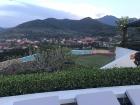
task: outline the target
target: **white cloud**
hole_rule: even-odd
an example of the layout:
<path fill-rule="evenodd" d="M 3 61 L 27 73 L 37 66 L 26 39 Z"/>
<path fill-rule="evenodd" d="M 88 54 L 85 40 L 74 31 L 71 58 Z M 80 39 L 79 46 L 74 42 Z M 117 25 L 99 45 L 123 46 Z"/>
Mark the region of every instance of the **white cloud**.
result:
<path fill-rule="evenodd" d="M 17 3 L 20 3 L 20 5 L 18 4 L 10 5 L 12 4 L 5 5 L 1 5 L 0 8 L 0 26 L 5 27 L 12 27 L 22 23 L 26 21 L 28 21 L 36 19 L 41 19 L 52 18 L 63 19 L 65 18 L 76 19 L 77 17 L 69 13 L 53 9 L 41 7 L 37 5 L 29 4 L 25 2 L 21 2 L 21 1 Z M 12 2 L 13 3 L 16 1 Z"/>
<path fill-rule="evenodd" d="M 70 13 L 79 17 L 80 18 L 89 17 L 96 18 L 101 17 L 108 14 L 112 14 L 111 13 L 110 9 L 109 9 L 105 7 L 100 7 L 93 4 L 88 3 L 90 2 L 85 2 L 85 0 L 74 0 L 78 2 L 67 2 L 67 1 L 65 2 L 62 0 L 63 1 L 59 0 L 0 0 L 0 4 L 2 5 L 5 4 L 9 4 L 20 5 L 26 3 L 28 3 L 41 6 L 54 9 L 59 10 Z"/>
<path fill-rule="evenodd" d="M 39 2 L 42 2 L 42 0 L 0 0 L 0 6 L 7 5 L 24 5 L 24 3 L 34 4 L 38 5 Z"/>
<path fill-rule="evenodd" d="M 84 0 L 76 0 L 74 1 L 78 1 L 74 3 L 70 1 L 69 2 L 62 0 L 24 0 L 0 0 L 0 25 L 4 27 L 11 27 L 26 21 L 28 21 L 36 19 L 43 19 L 52 17 L 55 18 L 62 19 L 66 18 L 73 19 L 80 19 L 86 17 L 98 18 L 110 13 L 109 9 L 103 7 L 97 6 L 96 6 L 93 4 L 83 2 Z M 62 1 L 60 2 L 57 1 Z"/>
<path fill-rule="evenodd" d="M 17 15 L 17 13 L 13 11 L 6 11 L 0 10 L 0 16 L 10 16 Z"/>
<path fill-rule="evenodd" d="M 60 10 L 71 13 L 72 14 L 77 15 L 82 18 L 85 17 L 89 17 L 96 18 L 101 17 L 108 14 L 111 14 L 111 11 L 107 8 L 96 6 L 93 4 L 91 4 L 83 2 L 70 3 L 66 2 L 59 2 L 51 0 L 35 0 L 38 1 L 38 5 L 51 8 L 55 9 Z"/>
<path fill-rule="evenodd" d="M 19 3 L 11 0 L 0 0 L 0 6 L 9 5 L 21 5 Z"/>

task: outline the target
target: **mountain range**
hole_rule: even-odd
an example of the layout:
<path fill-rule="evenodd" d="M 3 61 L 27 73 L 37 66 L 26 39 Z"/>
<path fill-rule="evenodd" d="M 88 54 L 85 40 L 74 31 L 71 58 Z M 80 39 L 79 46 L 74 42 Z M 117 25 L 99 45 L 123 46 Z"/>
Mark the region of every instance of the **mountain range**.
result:
<path fill-rule="evenodd" d="M 98 35 L 103 36 L 111 36 L 115 34 L 116 34 L 116 30 L 114 26 L 109 25 L 102 23 L 99 21 L 95 19 L 93 19 L 89 17 L 79 20 L 63 19 L 50 18 L 42 20 L 39 20 L 39 19 L 23 23 L 13 28 L 8 29 L 0 34 L 2 35 L 0 36 L 7 37 L 25 37 L 32 38 L 49 37 L 67 37 L 84 36 L 94 36 Z"/>
<path fill-rule="evenodd" d="M 0 32 L 4 31 L 5 29 L 0 27 Z"/>
<path fill-rule="evenodd" d="M 107 15 L 105 16 L 98 19 L 96 19 L 102 23 L 113 26 L 116 26 L 116 21 L 118 21 L 120 19 L 116 17 L 111 15 Z M 137 18 L 129 18 L 129 22 L 132 22 L 138 20 Z"/>
<path fill-rule="evenodd" d="M 98 19 L 96 19 L 102 23 L 107 24 L 113 26 L 117 25 L 116 24 L 116 20 L 117 21 L 120 19 L 114 16 L 108 15 L 105 16 Z"/>
<path fill-rule="evenodd" d="M 25 37 L 33 39 L 45 37 L 69 37 L 86 36 L 112 36 L 116 35 L 117 31 L 116 27 L 116 23 L 114 22 L 118 21 L 119 18 L 117 18 L 114 16 L 108 15 L 98 19 L 93 19 L 89 17 L 81 19 L 81 20 L 64 19 L 48 18 L 43 20 L 39 19 L 26 22 L 23 23 L 18 25 L 15 27 L 4 30 L 6 31 L 2 31 L 2 30 L 4 29 L 0 28 L 1 31 L 3 32 L 0 32 L 0 37 L 6 37 L 4 38 L 15 37 Z M 129 21 L 130 22 L 137 20 L 136 18 L 130 18 Z"/>
<path fill-rule="evenodd" d="M 2 31 L 4 29 L 0 27 L 0 31 Z"/>
<path fill-rule="evenodd" d="M 93 20 L 97 20 L 102 23 L 105 24 L 113 26 L 116 26 L 116 21 L 117 21 L 120 19 L 116 17 L 111 15 L 106 15 L 106 16 L 99 18 Z M 63 17 L 63 15 L 61 14 L 65 14 L 67 13 L 65 13 L 58 11 L 53 12 L 55 11 L 53 10 L 51 10 L 47 9 L 49 11 L 50 11 L 56 15 L 52 16 L 53 17 L 56 17 L 57 20 L 58 19 L 64 20 L 62 19 L 60 18 L 64 18 Z M 14 18 L 18 21 L 21 21 L 21 18 L 22 20 L 22 23 L 31 22 L 26 20 L 29 20 L 25 18 L 23 20 L 22 18 L 18 17 L 18 19 Z M 132 22 L 138 20 L 138 18 L 129 18 L 129 22 Z M 67 14 L 67 15 L 67 17 L 71 17 L 75 18 L 75 16 L 73 15 Z M 7 24 L 7 20 L 6 18 L 5 21 L 2 21 L 1 24 Z M 62 16 L 62 17 L 57 18 L 59 17 L 57 17 L 55 16 L 60 15 Z M 4 20 L 5 19 L 1 19 L 1 18 L 5 18 L 5 17 L 1 17 L 0 16 L 0 20 Z M 66 18 L 68 19 L 64 19 L 65 20 L 72 20 L 74 19 L 70 19 Z M 14 23 L 15 20 L 9 20 L 14 22 L 13 24 L 15 24 L 15 21 Z M 46 10 L 46 8 L 44 10 L 42 9 L 44 8 L 40 9 L 44 11 Z M 21 7 L 20 8 L 21 9 L 25 10 L 24 9 L 23 7 L 21 8 Z M 47 15 L 49 16 L 45 16 L 47 17 L 51 17 L 51 16 Z M 28 19 L 32 21 L 34 19 Z M 32 5 L 30 6 L 34 8 L 36 8 L 32 6 Z M 12 6 L 10 6 L 11 9 L 11 7 L 15 8 Z M 20 7 L 17 7 L 16 7 L 17 9 L 18 8 Z M 28 8 L 29 10 L 31 9 L 29 8 Z M 1 25 L 0 29 L 2 27 Z M 42 14 L 41 16 L 43 17 Z M 46 18 L 49 19 L 51 18 Z M 33 10 L 32 12 L 34 12 Z M 59 14 L 57 13 L 61 13 Z M 17 25 L 19 25 L 18 23 Z"/>

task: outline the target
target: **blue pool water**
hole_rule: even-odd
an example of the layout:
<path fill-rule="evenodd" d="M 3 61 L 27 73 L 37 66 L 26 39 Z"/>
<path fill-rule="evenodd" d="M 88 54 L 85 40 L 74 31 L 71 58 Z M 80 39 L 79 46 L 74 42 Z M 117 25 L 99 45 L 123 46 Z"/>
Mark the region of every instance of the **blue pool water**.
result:
<path fill-rule="evenodd" d="M 71 54 L 76 55 L 88 55 L 92 54 L 93 50 L 71 50 Z M 34 55 L 31 55 L 20 58 L 18 59 L 22 62 L 26 62 L 33 61 L 36 59 L 35 56 L 37 54 L 32 54 Z"/>
<path fill-rule="evenodd" d="M 71 54 L 76 55 L 88 55 L 92 54 L 93 50 L 73 50 L 72 49 Z"/>
<path fill-rule="evenodd" d="M 32 54 L 34 55 L 31 55 L 20 58 L 18 59 L 22 62 L 26 62 L 33 61 L 35 60 L 35 55 L 37 54 Z"/>

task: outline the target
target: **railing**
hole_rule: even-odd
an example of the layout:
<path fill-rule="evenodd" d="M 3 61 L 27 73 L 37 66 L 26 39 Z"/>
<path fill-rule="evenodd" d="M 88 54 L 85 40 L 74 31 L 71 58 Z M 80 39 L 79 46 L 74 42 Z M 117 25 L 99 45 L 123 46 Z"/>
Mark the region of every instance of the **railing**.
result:
<path fill-rule="evenodd" d="M 77 95 L 82 94 L 88 93 L 92 93 L 106 91 L 111 91 L 115 94 L 117 98 L 124 98 L 126 97 L 125 93 L 127 89 L 140 89 L 140 85 L 132 85 L 130 86 L 124 86 L 110 87 L 98 88 L 82 89 L 75 90 L 59 91 L 51 92 L 39 93 L 33 94 L 21 95 L 17 96 L 3 97 L 0 98 L 0 105 L 13 105 L 14 102 L 28 99 L 40 98 L 43 97 L 58 96 L 61 104 L 75 103 L 76 101 L 75 99 Z"/>

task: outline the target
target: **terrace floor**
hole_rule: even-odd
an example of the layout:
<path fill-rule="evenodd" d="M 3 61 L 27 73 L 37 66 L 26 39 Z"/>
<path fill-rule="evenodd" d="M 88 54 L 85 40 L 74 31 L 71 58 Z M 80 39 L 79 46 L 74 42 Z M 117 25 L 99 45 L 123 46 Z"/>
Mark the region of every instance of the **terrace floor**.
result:
<path fill-rule="evenodd" d="M 61 105 L 76 105 L 76 101 L 75 99 L 77 95 L 88 93 L 94 93 L 98 92 L 111 91 L 114 93 L 119 100 L 121 104 L 122 105 L 131 105 L 129 101 L 126 97 L 126 93 L 125 95 L 126 90 L 131 89 L 140 89 L 140 85 L 132 85 L 128 86 L 123 86 L 109 87 L 99 88 L 83 89 L 74 90 L 60 91 L 53 92 L 39 93 L 34 94 L 22 95 L 17 96 L 5 97 L 1 97 L 0 100 L 0 105 L 13 105 L 14 102 L 19 101 L 30 99 L 45 97 L 56 96 L 58 96 L 60 101 Z M 68 103 L 73 103 L 71 104 Z"/>

